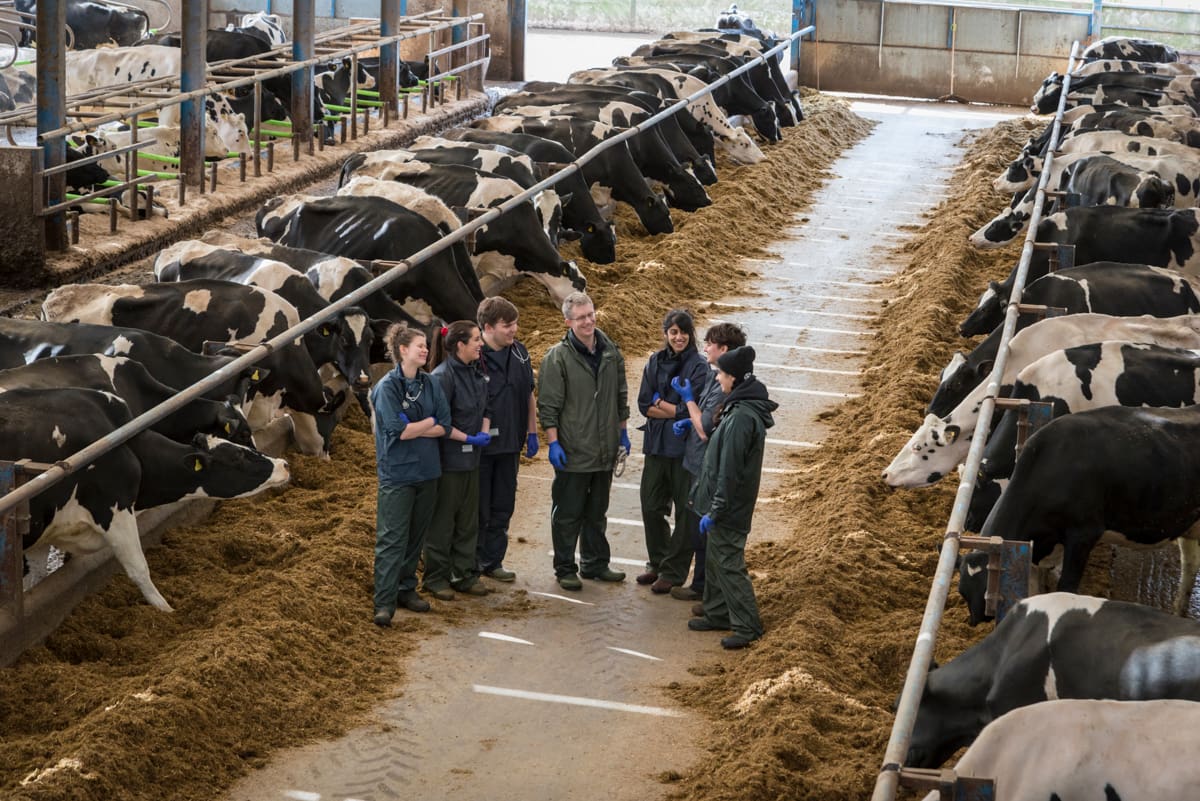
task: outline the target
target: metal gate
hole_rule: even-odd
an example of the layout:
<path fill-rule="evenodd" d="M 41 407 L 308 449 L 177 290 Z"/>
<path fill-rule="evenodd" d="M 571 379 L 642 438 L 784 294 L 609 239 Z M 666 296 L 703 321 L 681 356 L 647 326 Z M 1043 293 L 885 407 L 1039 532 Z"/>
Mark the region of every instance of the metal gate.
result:
<path fill-rule="evenodd" d="M 800 84 L 824 90 L 1002 104 L 1025 105 L 1048 73 L 1064 68 L 1073 40 L 1086 40 L 1092 30 L 1091 10 L 904 0 L 812 0 L 809 11 L 816 26 L 816 40 L 805 44 L 800 55 Z"/>

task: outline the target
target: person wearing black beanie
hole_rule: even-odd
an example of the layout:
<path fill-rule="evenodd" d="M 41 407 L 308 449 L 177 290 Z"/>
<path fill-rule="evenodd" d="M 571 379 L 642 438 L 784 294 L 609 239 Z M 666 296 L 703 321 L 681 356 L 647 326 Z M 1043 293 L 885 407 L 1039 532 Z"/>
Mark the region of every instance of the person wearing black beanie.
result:
<path fill-rule="evenodd" d="M 763 636 L 763 628 L 745 560 L 745 548 L 760 483 L 766 430 L 774 425 L 772 414 L 779 406 L 768 397 L 767 389 L 753 374 L 755 350 L 747 345 L 723 353 L 717 360 L 717 380 L 728 395 L 714 415 L 716 426 L 705 453 L 702 470 L 691 493 L 690 502 L 695 512 L 701 515 L 700 530 L 707 536 L 706 579 L 703 600 L 704 615 L 689 620 L 689 629 L 697 631 L 732 630 L 732 634 L 720 640 L 725 649 L 741 649 Z"/>

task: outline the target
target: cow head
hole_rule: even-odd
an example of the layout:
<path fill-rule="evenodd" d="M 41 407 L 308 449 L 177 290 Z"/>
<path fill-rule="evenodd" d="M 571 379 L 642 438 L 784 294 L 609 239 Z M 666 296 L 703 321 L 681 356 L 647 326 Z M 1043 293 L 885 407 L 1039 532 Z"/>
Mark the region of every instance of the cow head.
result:
<path fill-rule="evenodd" d="M 1053 112 L 1057 108 L 1061 95 L 1063 78 L 1058 72 L 1052 72 L 1042 83 L 1033 98 L 1031 109 L 1034 113 L 1044 114 Z"/>
<path fill-rule="evenodd" d="M 1171 208 L 1175 206 L 1175 188 L 1171 183 L 1153 175 L 1145 175 L 1141 179 L 1133 192 L 1134 203 L 1129 204 L 1142 208 Z"/>
<path fill-rule="evenodd" d="M 1042 159 L 1035 154 L 1024 154 L 1009 164 L 1004 173 L 993 180 L 993 189 L 999 193 L 1014 193 L 1026 191 L 1034 186 L 1041 169 Z"/>
<path fill-rule="evenodd" d="M 286 461 L 269 457 L 255 450 L 209 435 L 198 434 L 193 440 L 191 451 L 185 455 L 182 475 L 191 476 L 193 488 L 187 497 L 201 497 L 229 499 L 250 496 L 271 488 L 285 485 L 291 478 Z"/>
<path fill-rule="evenodd" d="M 963 432 L 960 426 L 933 415 L 927 415 L 923 423 L 883 472 L 883 479 L 889 486 L 911 488 L 930 486 L 946 475 L 965 459 L 972 436 L 972 431 Z"/>
<path fill-rule="evenodd" d="M 986 551 L 972 551 L 958 557 L 958 566 L 959 575 L 958 590 L 967 607 L 969 624 L 973 627 L 982 622 L 992 621 L 994 617 L 986 614 L 987 567 L 989 556 Z"/>
<path fill-rule="evenodd" d="M 1004 306 L 1008 301 L 1009 291 L 1001 284 L 991 280 L 986 291 L 982 294 L 977 308 L 960 324 L 959 331 L 962 336 L 967 337 L 989 333 L 1003 322 Z"/>
<path fill-rule="evenodd" d="M 941 380 L 927 410 L 931 414 L 941 417 L 948 416 L 959 403 L 969 395 L 992 370 L 994 362 L 992 357 L 977 356 L 975 351 L 969 356 L 965 357 L 960 353 L 956 354 L 950 365 L 943 371 Z"/>
<path fill-rule="evenodd" d="M 581 233 L 581 249 L 584 256 L 594 264 L 609 264 L 615 261 L 616 257 L 615 247 L 616 237 L 611 224 L 605 220 L 587 223 Z"/>
<path fill-rule="evenodd" d="M 1015 194 L 1009 209 L 1001 213 L 973 233 L 969 238 L 969 242 L 973 247 L 983 250 L 1000 248 L 1007 244 L 1023 230 L 1031 216 L 1032 201 L 1025 201 L 1025 194 Z"/>
<path fill-rule="evenodd" d="M 217 431 L 208 432 L 221 438 L 242 446 L 253 448 L 254 442 L 250 426 L 240 408 L 240 400 L 232 394 L 224 402 L 217 416 Z"/>
<path fill-rule="evenodd" d="M 973 689 L 981 685 L 985 688 L 989 681 L 987 676 L 964 678 L 951 661 L 948 666 L 929 670 L 918 709 L 907 754 L 904 761 L 904 766 L 929 769 L 940 767 L 959 749 L 970 744 L 989 719 L 985 706 L 987 696 L 976 698 Z"/>

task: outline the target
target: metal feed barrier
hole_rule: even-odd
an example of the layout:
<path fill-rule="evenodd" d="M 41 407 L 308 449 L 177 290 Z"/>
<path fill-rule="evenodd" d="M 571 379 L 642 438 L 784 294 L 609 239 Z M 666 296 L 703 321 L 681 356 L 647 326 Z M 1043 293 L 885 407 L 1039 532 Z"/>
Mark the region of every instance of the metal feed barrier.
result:
<path fill-rule="evenodd" d="M 925 791 L 937 790 L 942 801 L 987 801 L 994 798 L 994 781 L 956 776 L 952 770 L 921 770 L 902 766 L 907 754 L 936 639 L 961 546 L 980 547 L 989 552 L 988 609 L 999 617 L 1013 604 L 1025 595 L 1030 569 L 1030 543 L 963 536 L 963 528 L 973 492 L 994 410 L 1000 405 L 998 397 L 1008 358 L 1008 344 L 1015 333 L 1018 315 L 1031 309 L 1020 302 L 1035 249 L 1052 249 L 1052 262 L 1065 267 L 1073 257 L 1071 250 L 1034 242 L 1048 194 L 1047 186 L 1060 136 L 1063 115 L 1080 44 L 1073 42 L 1066 71 L 1034 203 L 1002 329 L 1001 341 L 982 404 L 946 531 L 920 627 L 897 708 L 894 722 L 871 801 L 894 801 L 899 786 Z"/>
<path fill-rule="evenodd" d="M 5 490 L 5 462 L 0 461 L 0 553 L 4 560 L 0 567 L 0 640 L 33 644 L 21 632 L 31 622 L 18 612 L 25 606 L 17 596 L 23 592 L 18 572 L 22 563 L 20 526 L 11 521 L 10 513 L 66 477 L 82 469 L 101 456 L 262 359 L 279 347 L 286 345 L 377 291 L 382 290 L 420 263 L 466 239 L 499 217 L 580 170 L 605 151 L 622 143 L 673 115 L 769 58 L 774 58 L 801 36 L 814 32 L 810 26 L 795 33 L 760 56 L 642 122 L 598 144 L 580 157 L 499 206 L 473 210 L 470 221 L 433 244 L 398 262 L 374 262 L 374 271 L 380 274 L 368 283 L 331 304 L 320 313 L 308 318 L 266 342 L 251 344 L 248 351 L 206 378 L 178 392 L 173 398 L 143 413 L 101 439 L 58 462 L 16 487 Z M 0 652 L 0 664 L 11 655 Z"/>

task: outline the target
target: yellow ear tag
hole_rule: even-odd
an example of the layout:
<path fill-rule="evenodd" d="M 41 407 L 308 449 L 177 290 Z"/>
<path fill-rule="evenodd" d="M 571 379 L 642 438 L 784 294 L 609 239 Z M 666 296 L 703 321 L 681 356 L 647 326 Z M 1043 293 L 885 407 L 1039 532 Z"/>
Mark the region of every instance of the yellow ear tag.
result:
<path fill-rule="evenodd" d="M 256 381 L 260 380 L 259 377 L 259 372 L 256 368 L 253 373 L 250 379 Z"/>
<path fill-rule="evenodd" d="M 224 429 L 227 434 L 231 433 L 231 426 L 229 422 L 224 423 Z"/>
<path fill-rule="evenodd" d="M 197 459 L 194 464 L 194 472 L 199 472 L 203 470 L 201 460 Z"/>

